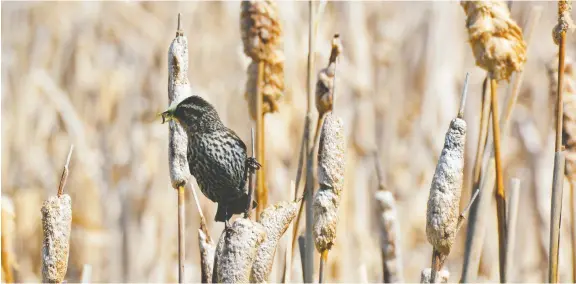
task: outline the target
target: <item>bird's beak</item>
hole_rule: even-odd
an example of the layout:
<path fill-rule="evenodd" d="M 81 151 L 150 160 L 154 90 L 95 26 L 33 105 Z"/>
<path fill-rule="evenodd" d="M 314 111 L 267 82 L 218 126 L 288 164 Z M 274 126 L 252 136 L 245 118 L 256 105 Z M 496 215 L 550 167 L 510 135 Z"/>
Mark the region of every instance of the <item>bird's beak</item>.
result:
<path fill-rule="evenodd" d="M 162 124 L 163 124 L 174 119 L 174 109 L 172 108 L 170 108 L 158 115 L 162 117 Z"/>

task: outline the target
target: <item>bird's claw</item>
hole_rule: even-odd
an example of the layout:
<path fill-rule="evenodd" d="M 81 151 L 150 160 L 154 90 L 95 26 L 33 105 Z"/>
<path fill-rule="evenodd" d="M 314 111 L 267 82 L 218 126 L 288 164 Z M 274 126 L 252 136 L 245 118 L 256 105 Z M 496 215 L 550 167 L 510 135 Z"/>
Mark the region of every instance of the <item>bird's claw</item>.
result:
<path fill-rule="evenodd" d="M 261 164 L 259 164 L 257 160 L 253 157 L 248 157 L 246 161 L 246 166 L 251 170 L 249 171 L 253 172 L 260 169 L 261 168 Z"/>

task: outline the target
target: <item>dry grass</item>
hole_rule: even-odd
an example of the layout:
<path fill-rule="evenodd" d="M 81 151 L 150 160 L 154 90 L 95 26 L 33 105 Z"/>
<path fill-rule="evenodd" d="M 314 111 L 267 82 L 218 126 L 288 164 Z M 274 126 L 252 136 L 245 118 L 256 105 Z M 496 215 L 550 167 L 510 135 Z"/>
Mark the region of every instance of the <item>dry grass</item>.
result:
<path fill-rule="evenodd" d="M 67 281 L 79 282 L 84 263 L 92 266 L 92 282 L 176 282 L 178 268 L 175 196 L 166 192 L 171 183 L 167 162 L 168 129 L 154 117 L 168 105 L 166 85 L 168 76 L 167 47 L 174 37 L 175 15 L 181 12 L 189 47 L 189 79 L 193 90 L 213 103 L 224 120 L 247 143 L 250 139 L 250 118 L 244 92 L 250 58 L 244 56 L 239 29 L 240 2 L 130 2 L 7 2 L 2 4 L 2 194 L 12 199 L 16 216 L 14 232 L 14 255 L 19 267 L 13 273 L 17 282 L 41 282 L 41 221 L 37 212 L 48 195 L 46 189 L 56 190 L 62 168 L 61 158 L 66 156 L 70 142 L 76 145 L 74 163 L 66 192 L 71 196 L 73 213 Z M 319 30 L 315 60 L 324 63 L 329 59 L 331 37 L 338 31 L 346 49 L 338 62 L 337 94 L 333 110 L 342 118 L 348 143 L 344 185 L 337 229 L 337 243 L 332 248 L 325 272 L 325 282 L 354 282 L 366 275 L 368 282 L 383 280 L 379 232 L 372 157 L 353 145 L 362 139 L 354 128 L 361 112 L 373 116 L 375 143 L 380 150 L 386 188 L 395 195 L 404 279 L 408 282 L 419 282 L 422 268 L 430 266 L 431 248 L 425 237 L 425 206 L 432 178 L 443 140 L 442 134 L 456 111 L 465 71 L 471 72 L 469 101 L 464 118 L 469 121 L 461 208 L 469 201 L 471 173 L 476 147 L 482 82 L 486 71 L 475 67 L 475 59 L 469 47 L 463 9 L 453 2 L 328 2 Z M 542 2 L 542 19 L 534 28 L 516 111 L 510 115 L 510 129 L 501 131 L 505 177 L 518 176 L 530 194 L 521 194 L 519 211 L 517 226 L 530 233 L 517 235 L 514 267 L 517 282 L 545 282 L 547 253 L 542 254 L 541 234 L 548 234 L 550 185 L 554 143 L 549 143 L 553 122 L 544 63 L 555 57 L 557 47 L 551 41 L 550 29 L 557 23 L 555 2 Z M 306 109 L 307 2 L 278 2 L 283 34 L 285 92 L 276 113 L 266 115 L 266 154 L 270 204 L 291 199 L 290 182 L 295 177 Z M 201 280 L 197 229 L 200 225 L 197 208 L 186 206 L 186 282 L 196 282 Z M 477 281 L 498 282 L 495 222 L 491 215 L 485 223 L 487 229 Z M 464 235 L 457 236 L 445 266 L 451 273 L 450 282 L 459 280 L 463 255 Z M 572 280 L 570 249 L 560 249 L 559 279 L 563 282 Z M 511 18 L 522 24 L 529 16 L 532 2 L 513 3 Z M 284 256 L 277 252 L 269 282 L 279 282 Z M 302 282 L 299 251 L 294 252 L 291 281 Z M 224 225 L 207 219 L 208 231 L 216 243 Z M 217 207 L 200 194 L 199 201 L 206 216 L 213 216 Z M 569 248 L 568 226 L 562 226 L 561 248 Z M 519 135 L 521 123 L 533 123 L 527 137 Z M 574 37 L 567 37 L 567 55 L 576 48 Z M 510 84 L 501 80 L 498 91 L 503 94 Z"/>

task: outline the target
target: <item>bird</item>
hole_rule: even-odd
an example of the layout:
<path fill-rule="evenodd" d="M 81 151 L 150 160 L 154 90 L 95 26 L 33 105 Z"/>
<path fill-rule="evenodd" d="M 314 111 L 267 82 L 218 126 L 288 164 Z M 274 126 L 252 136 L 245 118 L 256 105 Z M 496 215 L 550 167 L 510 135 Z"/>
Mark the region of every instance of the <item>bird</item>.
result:
<path fill-rule="evenodd" d="M 214 221 L 223 222 L 229 227 L 229 221 L 233 214 L 245 213 L 249 210 L 257 207 L 257 201 L 252 201 L 252 208 L 248 208 L 249 196 L 246 182 L 249 173 L 259 169 L 260 165 L 255 158 L 247 156 L 247 149 L 245 144 L 234 131 L 224 125 L 219 116 L 214 106 L 198 95 L 193 95 L 171 106 L 162 113 L 162 123 L 169 121 L 174 121 L 180 124 L 186 132 L 188 140 L 187 157 L 190 173 L 194 176 L 201 191 L 208 199 L 218 204 L 217 212 Z"/>

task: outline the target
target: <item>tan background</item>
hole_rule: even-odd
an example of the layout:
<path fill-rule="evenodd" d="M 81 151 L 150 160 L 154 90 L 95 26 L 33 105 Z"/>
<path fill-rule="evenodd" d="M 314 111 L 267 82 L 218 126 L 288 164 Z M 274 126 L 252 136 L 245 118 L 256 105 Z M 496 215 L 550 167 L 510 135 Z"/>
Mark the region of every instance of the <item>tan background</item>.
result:
<path fill-rule="evenodd" d="M 12 201 L 15 214 L 14 227 L 7 231 L 18 266 L 16 281 L 40 281 L 41 244 L 40 207 L 46 196 L 55 194 L 65 158 L 71 143 L 76 146 L 71 165 L 69 182 L 66 189 L 73 201 L 73 224 L 68 282 L 77 282 L 83 263 L 93 265 L 93 282 L 158 282 L 177 281 L 176 195 L 170 184 L 167 166 L 167 128 L 154 115 L 167 106 L 167 49 L 175 34 L 177 13 L 182 12 L 183 30 L 189 41 L 190 79 L 194 89 L 215 104 L 224 122 L 248 142 L 251 124 L 243 95 L 248 59 L 244 56 L 239 30 L 239 2 L 135 3 L 130 1 L 102 2 L 2 2 L 2 203 Z M 348 140 L 346 183 L 340 215 L 338 238 L 328 265 L 328 282 L 381 281 L 382 277 L 373 195 L 376 185 L 373 160 L 370 154 L 377 144 L 381 149 L 388 188 L 397 195 L 401 234 L 401 249 L 405 280 L 418 282 L 421 269 L 430 266 L 431 247 L 425 236 L 425 215 L 429 186 L 450 119 L 456 114 L 465 71 L 471 74 L 465 118 L 468 123 L 464 201 L 469 197 L 471 167 L 477 140 L 481 86 L 485 72 L 476 67 L 467 39 L 463 9 L 456 2 L 329 2 L 320 28 L 316 53 L 317 70 L 327 63 L 331 35 L 337 32 L 343 37 L 344 54 L 339 66 L 335 112 L 344 119 Z M 552 119 L 545 65 L 556 55 L 550 32 L 555 22 L 555 2 L 515 2 L 512 9 L 514 19 L 523 27 L 531 5 L 543 6 L 542 18 L 535 31 L 518 106 L 504 140 L 506 181 L 515 176 L 522 180 L 517 240 L 512 281 L 543 281 L 547 272 L 546 260 L 553 157 Z M 306 104 L 307 8 L 306 2 L 281 2 L 279 6 L 283 24 L 286 61 L 286 93 L 278 113 L 267 116 L 267 163 L 271 202 L 290 198 L 290 180 L 294 178 Z M 198 214 L 188 193 L 187 222 L 187 280 L 198 281 L 200 272 L 197 242 Z M 492 216 L 480 273 L 482 280 L 498 281 L 496 214 Z M 568 228 L 568 206 L 564 206 L 561 257 L 561 280 L 571 281 L 571 264 Z M 463 231 L 446 263 L 453 282 L 460 279 L 464 237 Z M 212 222 L 216 206 L 201 196 L 212 237 L 218 237 L 224 225 Z M 281 243 L 270 281 L 279 281 L 285 241 Z M 294 258 L 293 280 L 301 281 L 298 250 Z M 499 90 L 503 101 L 508 85 L 503 82 Z M 575 39 L 571 35 L 568 54 L 572 54 Z"/>

